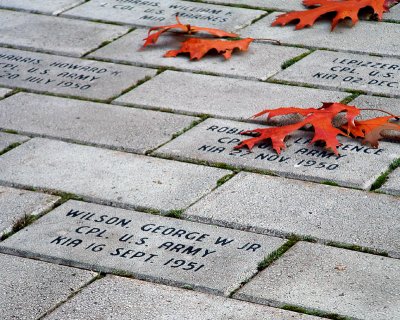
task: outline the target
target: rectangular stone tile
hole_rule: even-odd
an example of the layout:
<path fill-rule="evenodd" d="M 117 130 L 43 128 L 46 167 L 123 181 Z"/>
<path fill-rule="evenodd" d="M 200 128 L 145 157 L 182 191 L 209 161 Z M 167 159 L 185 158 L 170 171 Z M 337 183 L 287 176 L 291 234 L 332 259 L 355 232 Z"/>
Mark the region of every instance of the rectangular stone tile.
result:
<path fill-rule="evenodd" d="M 365 189 L 369 189 L 372 184 L 389 166 L 400 155 L 400 144 L 381 142 L 378 149 L 374 149 L 354 139 L 338 138 L 342 145 L 338 147 L 339 155 L 337 156 L 320 146 L 310 145 L 312 134 L 302 131 L 295 132 L 286 142 L 287 148 L 279 155 L 272 149 L 269 143 L 264 143 L 254 147 L 251 152 L 246 148 L 234 151 L 233 147 L 240 141 L 250 137 L 241 135 L 240 132 L 261 127 L 261 125 L 214 119 L 209 119 L 155 151 L 157 155 L 195 161 L 206 161 L 212 163 L 226 163 L 237 167 L 251 169 L 259 169 L 272 172 L 278 175 L 297 179 L 321 182 L 333 182 L 343 186 Z"/>
<path fill-rule="evenodd" d="M 3 98 L 12 91 L 12 90 L 4 88 L 0 88 L 0 98 Z"/>
<path fill-rule="evenodd" d="M 100 46 L 103 42 L 112 40 L 126 33 L 130 29 L 126 27 L 83 21 L 48 16 L 7 10 L 0 10 L 0 22 L 2 26 L 0 38 L 0 45 L 35 51 L 39 51 L 58 54 L 63 54 L 78 57 Z"/>
<path fill-rule="evenodd" d="M 0 84 L 9 87 L 27 89 L 31 91 L 65 95 L 69 96 L 101 100 L 106 100 L 118 95 L 123 91 L 134 85 L 139 81 L 145 78 L 156 74 L 156 70 L 137 67 L 120 65 L 95 61 L 58 56 L 40 53 L 23 51 L 4 48 L 0 48 Z"/>
<path fill-rule="evenodd" d="M 24 136 L 16 134 L 11 134 L 3 132 L 0 132 L 0 153 L 4 151 L 6 149 L 14 144 L 19 143 L 25 142 L 25 141 L 29 140 L 29 137 Z M 2 120 L 1 118 L 0 121 Z"/>
<path fill-rule="evenodd" d="M 49 190 L 56 190 L 79 195 L 91 201 L 137 208 L 151 208 L 165 211 L 184 208 L 212 190 L 216 185 L 216 181 L 231 171 L 160 159 L 144 156 L 97 148 L 38 138 L 34 138 L 0 157 L 0 182 L 4 184 L 27 186 Z"/>
<path fill-rule="evenodd" d="M 293 82 L 303 84 L 310 84 L 325 88 L 329 88 L 337 90 L 343 90 L 347 89 L 356 90 L 360 90 L 368 93 L 385 94 L 394 97 L 400 97 L 400 59 L 387 58 L 383 57 L 375 57 L 364 55 L 324 51 L 316 51 L 293 65 L 274 76 L 275 79 Z"/>
<path fill-rule="evenodd" d="M 398 22 L 400 21 L 400 4 L 399 6 L 398 4 L 391 8 L 389 12 L 384 14 L 383 19 L 386 20 Z"/>
<path fill-rule="evenodd" d="M 0 319 L 32 320 L 37 319 L 66 299 L 75 291 L 89 282 L 96 276 L 96 273 L 69 267 L 2 254 L 0 254 L 0 261 L 1 265 L 0 274 L 0 300 L 2 303 L 0 310 Z"/>
<path fill-rule="evenodd" d="M 59 197 L 41 193 L 11 188 L 0 186 L 0 235 L 4 233 L 10 231 L 15 221 L 27 215 L 39 215 L 52 208 L 56 201 L 60 199 Z"/>
<path fill-rule="evenodd" d="M 66 319 L 84 319 L 91 320 L 107 318 L 114 318 L 122 320 L 143 320 L 156 319 L 160 320 L 175 319 L 200 320 L 208 319 L 223 320 L 227 319 L 234 320 L 247 320 L 252 319 L 275 320 L 322 320 L 320 318 L 245 302 L 207 294 L 132 279 L 128 279 L 114 276 L 108 276 L 93 283 L 83 290 L 76 296 L 62 305 L 44 319 L 48 320 Z"/>
<path fill-rule="evenodd" d="M 379 191 L 399 196 L 400 194 L 400 169 L 395 169 L 388 177 L 388 181 L 384 183 L 384 184 L 379 190 Z"/>
<path fill-rule="evenodd" d="M 188 71 L 197 71 L 208 72 L 231 77 L 236 77 L 259 80 L 264 80 L 281 70 L 281 65 L 286 61 L 306 52 L 304 49 L 256 43 L 251 44 L 248 51 L 244 52 L 235 52 L 230 60 L 226 60 L 221 56 L 211 55 L 205 56 L 201 61 L 191 61 L 188 55 L 180 55 L 175 58 L 167 58 L 163 57 L 164 53 L 173 48 L 179 48 L 183 38 L 176 35 L 162 35 L 156 45 L 142 48 L 143 40 L 147 35 L 147 30 L 142 29 L 138 29 L 89 55 L 91 57 L 120 62 L 153 67 L 172 67 Z"/>
<path fill-rule="evenodd" d="M 167 25 L 176 23 L 175 15 L 179 15 L 181 23 L 223 29 L 228 31 L 240 28 L 250 24 L 255 19 L 266 13 L 265 11 L 221 6 L 209 4 L 175 0 L 151 1 L 110 0 L 106 2 L 102 0 L 91 0 L 62 14 L 69 17 L 75 17 L 106 21 L 137 26 L 152 26 Z"/>
<path fill-rule="evenodd" d="M 287 304 L 295 305 L 306 308 L 320 310 L 331 313 L 335 313 L 355 319 L 397 320 L 400 313 L 399 289 L 400 285 L 400 265 L 399 260 L 315 244 L 299 242 L 279 259 L 242 288 L 235 297 L 259 303 L 266 303 L 281 306 Z"/>
<path fill-rule="evenodd" d="M 24 10 L 33 12 L 37 12 L 49 14 L 57 14 L 74 6 L 84 2 L 84 0 L 28 0 L 30 1 L 22 0 L 0 0 L 0 8 L 13 9 Z"/>
<path fill-rule="evenodd" d="M 334 242 L 349 245 L 355 245 L 382 252 L 386 252 L 393 257 L 400 258 L 399 217 L 400 198 L 362 191 L 286 179 L 284 178 L 245 173 L 240 173 L 229 181 L 185 211 L 185 216 L 195 220 L 236 228 L 255 231 L 260 233 L 283 236 L 294 234 L 306 237 L 310 236 L 324 242 Z"/>
<path fill-rule="evenodd" d="M 306 46 L 312 48 L 321 48 L 360 53 L 371 53 L 385 56 L 400 57 L 400 24 L 371 21 L 359 21 L 355 27 L 349 27 L 344 24 L 336 27 L 334 31 L 330 31 L 331 27 L 329 21 L 317 21 L 312 28 L 305 28 L 301 30 L 294 31 L 294 24 L 283 27 L 277 26 L 273 27 L 271 24 L 281 12 L 271 14 L 248 27 L 241 30 L 241 34 L 247 37 L 260 38 L 268 38 L 278 40 L 285 44 L 289 44 Z"/>
<path fill-rule="evenodd" d="M 25 93 L 20 93 L 0 102 L 0 128 L 14 130 L 28 134 L 50 137 L 122 150 L 140 153 L 144 153 L 170 140 L 174 134 L 189 126 L 196 118 L 182 115 L 109 105 L 77 100 Z"/>
<path fill-rule="evenodd" d="M 25 229 L 24 232 L 17 233 L 0 244 L 2 250 L 45 259 L 61 261 L 65 264 L 107 272 L 124 272 L 138 278 L 184 286 L 188 285 L 198 289 L 226 295 L 239 287 L 242 282 L 256 273 L 258 262 L 285 243 L 283 239 L 228 229 L 154 215 L 75 201 L 69 201 L 56 209 Z"/>
<path fill-rule="evenodd" d="M 123 95 L 112 103 L 176 111 L 181 113 L 196 114 L 208 114 L 219 117 L 238 119 L 248 119 L 255 114 L 266 108 L 275 108 L 283 106 L 316 107 L 321 105 L 321 101 L 339 101 L 349 95 L 345 93 L 267 83 L 187 73 L 172 71 L 165 71 L 160 75 Z"/>
<path fill-rule="evenodd" d="M 254 0 L 250 1 L 242 0 L 206 0 L 203 2 L 219 4 L 223 4 L 244 5 L 249 7 L 260 8 L 271 10 L 280 10 L 285 11 L 300 10 L 304 10 L 306 7 L 303 5 L 301 0 L 284 0 L 286 1 L 278 0 Z"/>

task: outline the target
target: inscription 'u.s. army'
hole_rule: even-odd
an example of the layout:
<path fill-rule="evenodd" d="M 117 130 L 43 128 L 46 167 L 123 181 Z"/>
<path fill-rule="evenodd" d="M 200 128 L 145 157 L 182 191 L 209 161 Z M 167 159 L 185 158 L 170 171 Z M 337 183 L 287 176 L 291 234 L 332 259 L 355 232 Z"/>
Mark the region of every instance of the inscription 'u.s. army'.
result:
<path fill-rule="evenodd" d="M 312 84 L 326 88 L 341 89 L 350 89 L 361 90 L 370 93 L 380 93 L 395 97 L 400 97 L 400 59 L 375 57 L 364 55 L 323 51 L 317 51 L 285 70 L 277 74 L 274 78 L 281 80 Z"/>
<path fill-rule="evenodd" d="M 258 263 L 266 256 L 283 244 L 285 240 L 279 238 L 228 229 L 175 219 L 76 201 L 69 201 L 39 220 L 38 222 L 1 243 L 0 248 L 4 251 L 16 250 L 26 255 L 47 260 L 60 259 L 67 264 L 107 272 L 122 272 L 142 278 L 183 285 L 188 285 L 221 294 L 228 294 L 243 281 L 256 272 Z"/>
<path fill-rule="evenodd" d="M 29 89 L 33 91 L 59 94 L 78 97 L 104 100 L 109 99 L 117 95 L 126 88 L 128 88 L 147 76 L 151 76 L 156 74 L 155 70 L 131 66 L 127 66 L 94 61 L 50 55 L 46 54 L 10 49 L 0 48 L 0 84 L 7 87 Z"/>
<path fill-rule="evenodd" d="M 279 175 L 306 180 L 322 182 L 332 182 L 345 186 L 368 189 L 381 173 L 388 169 L 389 165 L 397 158 L 400 151 L 400 145 L 386 142 L 380 143 L 380 148 L 374 149 L 358 141 L 345 138 L 339 138 L 342 144 L 338 147 L 339 155 L 334 153 L 317 144 L 311 145 L 312 137 L 310 133 L 302 132 L 295 133 L 286 141 L 287 149 L 278 155 L 271 147 L 270 143 L 266 142 L 254 147 L 251 151 L 245 148 L 236 150 L 232 148 L 247 137 L 240 134 L 242 132 L 260 127 L 259 125 L 223 120 L 209 119 L 157 150 L 155 153 L 162 156 L 174 157 L 189 160 L 207 161 L 213 163 L 225 163 L 239 167 L 253 169 L 259 169 L 273 172 Z"/>

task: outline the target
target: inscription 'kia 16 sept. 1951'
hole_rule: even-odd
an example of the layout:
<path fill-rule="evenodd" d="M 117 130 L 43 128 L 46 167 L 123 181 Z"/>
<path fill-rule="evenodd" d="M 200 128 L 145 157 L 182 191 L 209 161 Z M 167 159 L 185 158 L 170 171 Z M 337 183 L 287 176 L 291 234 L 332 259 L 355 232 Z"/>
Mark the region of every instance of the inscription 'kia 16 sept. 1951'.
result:
<path fill-rule="evenodd" d="M 238 167 L 271 171 L 279 175 L 307 180 L 323 182 L 334 182 L 340 185 L 365 189 L 369 188 L 382 172 L 386 171 L 391 163 L 397 158 L 400 151 L 400 145 L 384 142 L 380 142 L 380 148 L 376 149 L 366 145 L 362 145 L 360 141 L 348 139 L 343 137 L 339 138 L 341 144 L 338 148 L 339 154 L 337 155 L 318 144 L 311 145 L 312 134 L 301 131 L 294 133 L 286 143 L 287 148 L 279 155 L 273 150 L 268 142 L 257 145 L 250 152 L 247 148 L 237 149 L 232 148 L 247 137 L 240 134 L 242 132 L 260 127 L 260 125 L 250 124 L 224 120 L 209 119 L 157 150 L 155 154 L 189 160 L 203 160 L 216 163 L 227 163 Z"/>
<path fill-rule="evenodd" d="M 75 201 L 69 201 L 26 229 L 24 233 L 14 235 L 2 243 L 0 247 L 6 251 L 17 251 L 32 257 L 38 257 L 46 260 L 59 259 L 71 265 L 107 272 L 123 272 L 141 278 L 181 285 L 188 285 L 219 294 L 227 294 L 239 286 L 241 282 L 256 272 L 258 263 L 284 243 L 283 239 L 228 229 L 131 211 Z"/>

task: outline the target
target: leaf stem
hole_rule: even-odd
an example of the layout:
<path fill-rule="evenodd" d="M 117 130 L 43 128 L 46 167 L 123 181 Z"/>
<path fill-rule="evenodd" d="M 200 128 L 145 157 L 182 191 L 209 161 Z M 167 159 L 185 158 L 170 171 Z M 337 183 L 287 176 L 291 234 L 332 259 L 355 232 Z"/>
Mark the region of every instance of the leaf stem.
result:
<path fill-rule="evenodd" d="M 397 120 L 400 120 L 400 116 L 393 115 L 393 114 L 384 110 L 375 108 L 359 108 L 360 111 L 379 111 L 383 113 L 385 113 L 391 116 Z"/>

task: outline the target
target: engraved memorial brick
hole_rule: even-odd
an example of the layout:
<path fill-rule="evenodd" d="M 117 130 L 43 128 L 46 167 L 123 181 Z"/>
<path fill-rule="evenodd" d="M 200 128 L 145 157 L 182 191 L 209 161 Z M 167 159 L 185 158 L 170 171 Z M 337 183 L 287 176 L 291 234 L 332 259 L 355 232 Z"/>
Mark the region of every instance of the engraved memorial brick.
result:
<path fill-rule="evenodd" d="M 17 50 L 5 48 L 0 48 L 0 84 L 7 87 L 27 89 L 32 91 L 86 98 L 100 100 L 106 100 L 118 96 L 121 92 L 147 77 L 156 75 L 156 70 L 101 62 L 40 53 Z"/>
<path fill-rule="evenodd" d="M 33 187 L 48 190 L 55 190 L 78 195 L 89 200 L 108 204 L 145 209 L 155 209 L 165 211 L 184 208 L 212 190 L 218 180 L 231 172 L 226 170 L 178 162 L 122 152 L 113 150 L 109 150 L 39 138 L 34 138 L 0 157 L 0 183 L 9 185 Z"/>
<path fill-rule="evenodd" d="M 373 182 L 384 172 L 388 169 L 390 165 L 400 155 L 400 145 L 395 143 L 380 142 L 379 148 L 375 149 L 356 140 L 343 137 L 338 137 L 342 145 L 338 147 L 338 155 L 320 146 L 310 145 L 312 134 L 302 131 L 294 132 L 286 142 L 287 148 L 278 155 L 271 147 L 269 143 L 263 143 L 256 146 L 250 152 L 246 147 L 235 151 L 233 147 L 243 140 L 250 137 L 239 134 L 246 130 L 262 127 L 261 125 L 214 119 L 207 120 L 155 151 L 157 155 L 195 161 L 206 161 L 212 163 L 224 163 L 243 168 L 269 171 L 281 176 L 319 182 L 332 182 L 344 186 L 365 189 L 369 189 Z"/>
<path fill-rule="evenodd" d="M 394 97 L 400 97 L 400 59 L 396 59 L 383 57 L 376 57 L 365 55 L 324 51 L 316 51 L 293 65 L 274 76 L 275 79 L 304 84 L 310 84 L 325 88 L 340 90 L 350 89 L 353 90 L 360 90 L 368 93 L 385 94 Z"/>
<path fill-rule="evenodd" d="M 128 0 L 110 0 L 106 2 L 102 0 L 92 0 L 63 13 L 63 15 L 70 17 L 76 17 L 126 24 L 137 26 L 152 26 L 167 25 L 176 23 L 175 15 L 178 15 L 182 23 L 200 26 L 204 26 L 232 31 L 250 24 L 255 19 L 266 13 L 265 11 L 214 5 L 210 4 L 175 0 L 136 1 Z"/>
<path fill-rule="evenodd" d="M 75 201 L 69 201 L 26 228 L 23 232 L 17 233 L 0 244 L 2 250 L 26 255 L 51 261 L 55 259 L 70 265 L 106 272 L 123 272 L 138 278 L 151 280 L 180 286 L 187 285 L 200 290 L 226 295 L 239 287 L 242 282 L 256 273 L 258 263 L 275 250 L 285 243 L 283 239 L 239 231 L 143 213 Z"/>

